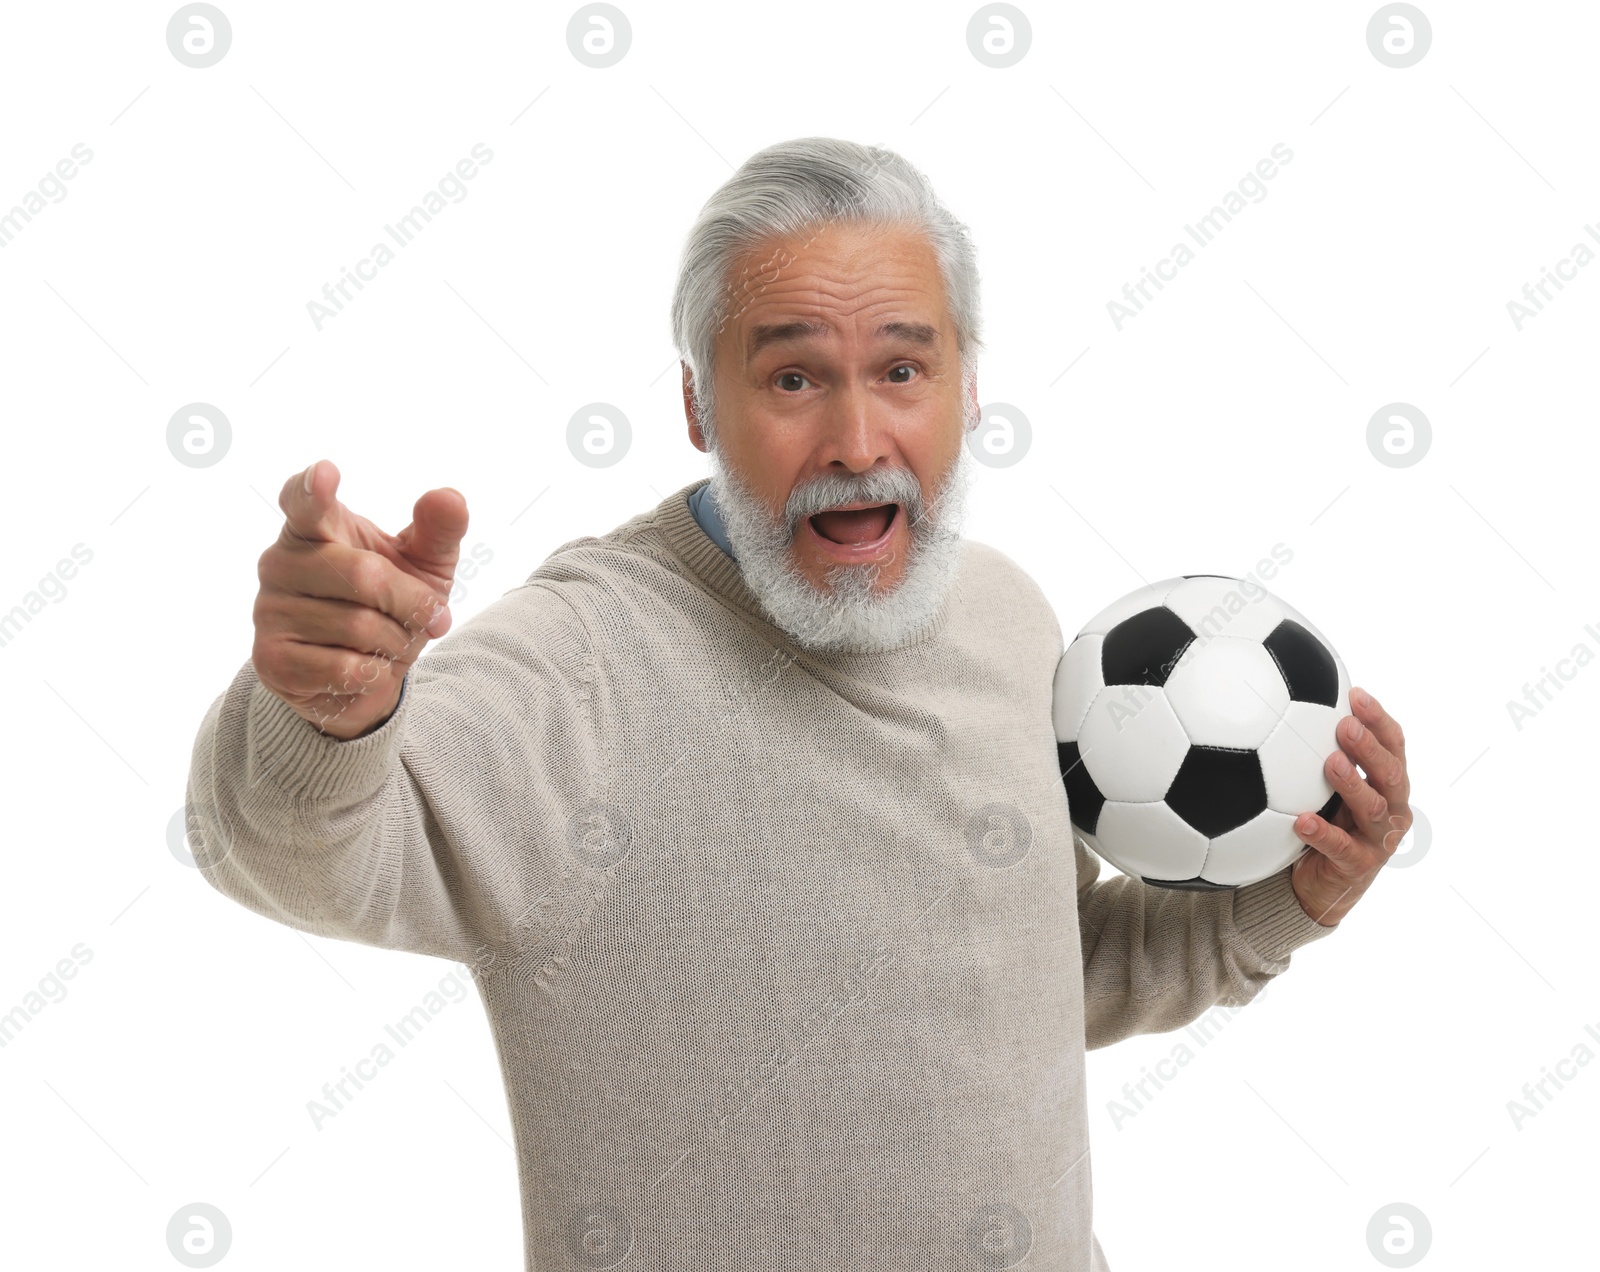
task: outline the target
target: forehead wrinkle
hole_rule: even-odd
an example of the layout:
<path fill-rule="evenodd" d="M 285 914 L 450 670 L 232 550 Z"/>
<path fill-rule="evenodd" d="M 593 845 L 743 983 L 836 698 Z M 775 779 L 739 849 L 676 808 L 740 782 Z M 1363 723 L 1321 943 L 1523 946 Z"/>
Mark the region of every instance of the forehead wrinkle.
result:
<path fill-rule="evenodd" d="M 809 338 L 825 338 L 876 310 L 896 308 L 925 298 L 925 289 L 907 283 L 876 282 L 867 293 L 859 293 L 840 282 L 836 290 L 828 285 L 831 280 L 813 278 L 777 280 L 740 315 L 740 324 L 746 331 L 740 350 L 747 365 L 765 345 Z M 902 314 L 876 325 L 881 326 L 904 325 L 908 331 L 884 333 L 920 344 L 935 345 L 941 333 L 938 325 L 911 314 Z M 761 320 L 760 308 L 790 309 L 788 313 Z M 933 340 L 921 340 L 918 328 L 931 328 Z M 803 300 L 791 295 L 799 291 L 817 299 Z"/>

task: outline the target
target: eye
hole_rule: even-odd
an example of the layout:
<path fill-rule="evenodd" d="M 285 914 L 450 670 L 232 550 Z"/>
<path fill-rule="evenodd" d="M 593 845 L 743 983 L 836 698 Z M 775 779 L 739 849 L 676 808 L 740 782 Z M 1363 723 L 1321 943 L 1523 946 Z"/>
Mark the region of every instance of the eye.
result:
<path fill-rule="evenodd" d="M 917 370 L 916 366 L 909 364 L 903 364 L 892 369 L 888 374 L 892 376 L 897 372 L 902 371 L 913 372 Z M 891 382 L 898 384 L 904 384 L 909 383 L 909 379 L 899 379 Z"/>
<path fill-rule="evenodd" d="M 778 375 L 777 379 L 781 387 L 783 387 L 782 381 L 798 379 L 804 381 L 807 379 L 802 373 L 796 372 L 783 372 Z"/>

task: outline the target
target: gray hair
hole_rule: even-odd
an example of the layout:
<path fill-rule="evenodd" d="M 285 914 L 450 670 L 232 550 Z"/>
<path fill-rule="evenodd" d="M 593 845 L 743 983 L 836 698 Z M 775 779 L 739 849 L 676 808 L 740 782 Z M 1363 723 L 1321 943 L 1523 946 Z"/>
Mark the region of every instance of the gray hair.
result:
<path fill-rule="evenodd" d="M 775 144 L 754 154 L 707 200 L 687 237 L 671 308 L 674 342 L 690 372 L 692 399 L 709 447 L 715 447 L 714 348 L 717 334 L 742 311 L 742 300 L 771 279 L 773 262 L 765 262 L 756 277 L 737 280 L 729 277 L 735 260 L 772 238 L 792 238 L 834 222 L 913 228 L 926 236 L 937 257 L 960 358 L 965 423 L 974 424 L 964 403 L 975 381 L 977 353 L 982 350 L 980 297 L 975 248 L 968 229 L 945 208 L 922 172 L 893 150 L 827 137 L 806 137 Z"/>

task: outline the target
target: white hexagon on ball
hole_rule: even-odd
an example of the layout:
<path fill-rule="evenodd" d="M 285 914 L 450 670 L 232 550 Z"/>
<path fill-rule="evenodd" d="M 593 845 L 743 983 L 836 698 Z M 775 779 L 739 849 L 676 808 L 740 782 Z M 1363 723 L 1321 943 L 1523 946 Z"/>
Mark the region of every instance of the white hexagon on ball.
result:
<path fill-rule="evenodd" d="M 1352 684 L 1347 670 L 1344 663 L 1332 646 L 1326 646 L 1332 654 L 1336 665 L 1338 679 L 1337 683 L 1336 702 L 1340 715 L 1351 714 L 1349 697 Z"/>
<path fill-rule="evenodd" d="M 1172 709 L 1195 745 L 1253 750 L 1268 738 L 1289 703 L 1289 690 L 1275 661 L 1259 641 L 1221 635 L 1196 648 L 1191 645 L 1166 683 L 1165 690 Z"/>
<path fill-rule="evenodd" d="M 1095 838 L 1103 855 L 1125 873 L 1137 878 L 1147 877 L 1164 880 L 1186 880 L 1199 875 L 1206 860 L 1209 842 L 1205 836 L 1190 826 L 1162 802 L 1130 803 L 1107 800 L 1096 823 Z"/>
<path fill-rule="evenodd" d="M 1097 694 L 1078 732 L 1079 757 L 1098 789 L 1108 800 L 1149 801 L 1161 799 L 1177 774 L 1191 743 L 1160 686 L 1107 686 Z"/>
<path fill-rule="evenodd" d="M 1080 631 L 1079 635 L 1092 634 L 1104 635 L 1119 623 L 1149 609 L 1159 607 L 1165 597 L 1175 586 L 1183 581 L 1180 576 L 1143 587 L 1109 605 L 1092 618 Z"/>
<path fill-rule="evenodd" d="M 1069 742 L 1077 740 L 1080 728 L 1097 694 L 1105 687 L 1101 669 L 1102 634 L 1077 637 L 1067 648 L 1060 659 L 1054 676 L 1052 717 L 1057 742 Z"/>
<path fill-rule="evenodd" d="M 1278 725 L 1258 749 L 1269 809 L 1292 815 L 1320 810 L 1336 790 L 1324 775 L 1325 760 L 1340 748 L 1336 739 L 1336 727 L 1344 712 L 1318 703 L 1291 702 Z"/>
<path fill-rule="evenodd" d="M 1295 816 L 1267 809 L 1242 825 L 1210 841 L 1210 849 L 1201 872 L 1206 880 L 1222 885 L 1241 886 L 1266 878 L 1297 860 L 1306 846 L 1293 830 Z"/>
<path fill-rule="evenodd" d="M 1164 601 L 1165 606 L 1179 615 L 1204 642 L 1222 634 L 1245 639 L 1262 640 L 1285 616 L 1276 598 L 1258 585 L 1253 586 L 1254 597 L 1246 597 L 1242 580 L 1210 576 L 1197 576 L 1183 580 L 1169 592 Z"/>

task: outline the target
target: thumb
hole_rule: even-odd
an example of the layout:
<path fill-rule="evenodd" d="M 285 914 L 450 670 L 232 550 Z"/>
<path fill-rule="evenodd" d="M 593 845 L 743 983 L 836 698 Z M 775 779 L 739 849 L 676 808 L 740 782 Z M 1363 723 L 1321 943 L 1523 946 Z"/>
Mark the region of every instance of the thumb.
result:
<path fill-rule="evenodd" d="M 444 487 L 427 492 L 415 502 L 412 522 L 397 535 L 399 551 L 419 567 L 446 578 L 452 578 L 459 556 L 459 545 L 468 528 L 469 518 L 464 496 L 454 488 Z"/>

